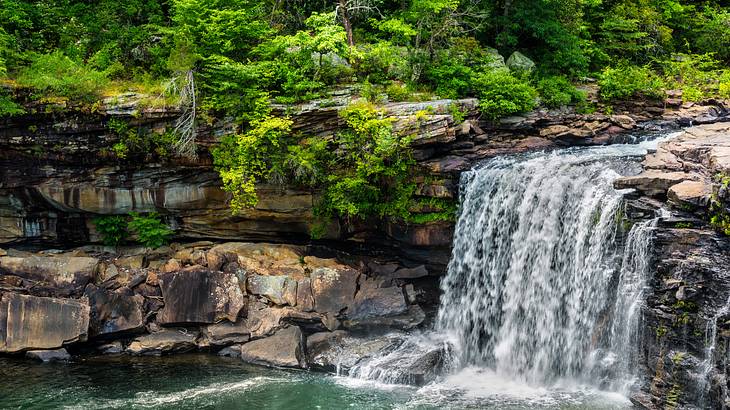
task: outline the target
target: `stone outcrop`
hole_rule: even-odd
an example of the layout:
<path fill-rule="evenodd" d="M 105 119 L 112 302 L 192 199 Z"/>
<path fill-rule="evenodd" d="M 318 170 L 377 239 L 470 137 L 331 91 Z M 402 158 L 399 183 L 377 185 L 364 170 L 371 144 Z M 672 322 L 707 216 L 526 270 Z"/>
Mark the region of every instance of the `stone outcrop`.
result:
<path fill-rule="evenodd" d="M 196 349 L 196 342 L 199 336 L 197 332 L 186 329 L 165 329 L 160 331 L 139 337 L 133 340 L 126 349 L 126 352 L 133 355 L 145 355 L 158 356 L 163 354 L 182 353 Z"/>
<path fill-rule="evenodd" d="M 144 305 L 144 296 L 134 293 L 130 288 L 124 288 L 114 291 L 89 285 L 86 290 L 85 294 L 89 301 L 90 309 L 90 336 L 118 337 L 120 333 L 134 333 L 144 329 L 145 324 Z"/>
<path fill-rule="evenodd" d="M 32 283 L 35 288 L 45 288 L 44 293 L 50 296 L 78 296 L 83 292 L 84 288 L 95 276 L 99 262 L 96 258 L 86 257 L 61 256 L 51 257 L 41 257 L 33 255 L 19 257 L 5 256 L 0 258 L 0 274 L 16 276 Z"/>
<path fill-rule="evenodd" d="M 89 307 L 86 300 L 76 300 L 38 297 L 13 293 L 0 294 L 0 352 L 17 352 L 44 349 L 56 349 L 68 344 L 86 340 L 89 326 Z"/>
<path fill-rule="evenodd" d="M 711 226 L 711 218 L 714 213 L 730 209 L 724 179 L 730 167 L 730 123 L 716 123 L 689 128 L 683 134 L 659 144 L 657 151 L 646 156 L 643 174 L 615 181 L 618 187 L 636 189 L 627 196 L 629 213 L 651 217 L 650 209 L 665 208 L 671 210 L 671 217 L 661 219 L 658 227 L 654 229 L 651 259 L 652 274 L 642 310 L 640 364 L 642 368 L 641 389 L 633 394 L 632 399 L 636 405 L 648 409 L 697 407 L 702 408 L 724 408 L 728 381 L 724 356 L 730 344 L 730 240 Z"/>
<path fill-rule="evenodd" d="M 291 326 L 280 330 L 273 335 L 266 338 L 250 342 L 242 345 L 240 351 L 241 359 L 249 363 L 279 367 L 307 368 L 304 344 L 304 339 L 301 330 L 295 326 Z"/>
<path fill-rule="evenodd" d="M 66 349 L 60 348 L 62 349 L 48 350 L 35 350 L 26 352 L 26 357 L 30 359 L 38 360 L 43 362 L 64 361 L 68 361 L 72 358 L 66 350 Z"/>

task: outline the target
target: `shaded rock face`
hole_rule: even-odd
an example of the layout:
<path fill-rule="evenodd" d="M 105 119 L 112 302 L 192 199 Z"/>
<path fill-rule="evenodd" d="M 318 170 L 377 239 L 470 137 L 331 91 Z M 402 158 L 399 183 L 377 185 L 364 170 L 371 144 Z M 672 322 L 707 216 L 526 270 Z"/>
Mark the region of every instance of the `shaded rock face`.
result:
<path fill-rule="evenodd" d="M 162 324 L 191 323 L 214 323 L 223 319 L 235 322 L 241 309 L 244 305 L 243 293 L 237 276 L 220 272 L 212 272 L 206 269 L 192 268 L 161 275 L 159 279 L 165 306 L 158 315 L 158 322 Z"/>
<path fill-rule="evenodd" d="M 240 349 L 241 359 L 249 363 L 279 367 L 307 368 L 307 364 L 305 355 L 304 340 L 301 330 L 297 326 L 292 326 L 278 331 L 273 335 L 269 337 L 244 344 Z"/>
<path fill-rule="evenodd" d="M 30 255 L 26 257 L 14 257 L 8 256 L 0 257 L 0 274 L 16 276 L 33 283 L 33 287 L 45 289 L 41 293 L 51 296 L 67 297 L 72 296 L 80 296 L 84 288 L 95 276 L 99 263 L 98 259 L 89 257 L 71 257 L 67 256 L 49 257 L 42 257 Z"/>
<path fill-rule="evenodd" d="M 44 362 L 63 361 L 67 361 L 71 359 L 71 357 L 65 349 L 61 348 L 62 349 L 48 350 L 38 350 L 30 351 L 26 352 L 26 357 L 31 359 L 38 360 Z"/>
<path fill-rule="evenodd" d="M 89 301 L 90 309 L 90 336 L 114 337 L 121 333 L 133 333 L 141 330 L 145 327 L 144 302 L 144 297 L 127 288 L 123 288 L 117 291 L 112 291 L 91 285 L 86 288 L 85 294 Z"/>
<path fill-rule="evenodd" d="M 89 306 L 85 300 L 75 300 L 39 297 L 9 293 L 5 293 L 0 296 L 0 352 L 16 352 L 43 349 L 55 349 L 71 343 L 86 340 L 89 326 Z"/>

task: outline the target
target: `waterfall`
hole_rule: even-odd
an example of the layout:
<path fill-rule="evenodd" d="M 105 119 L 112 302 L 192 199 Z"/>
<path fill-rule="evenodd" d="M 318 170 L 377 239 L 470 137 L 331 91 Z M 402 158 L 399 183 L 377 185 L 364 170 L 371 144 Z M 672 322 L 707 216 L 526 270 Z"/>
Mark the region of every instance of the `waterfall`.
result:
<path fill-rule="evenodd" d="M 436 331 L 455 335 L 459 366 L 489 367 L 499 375 L 532 384 L 549 385 L 562 380 L 587 381 L 599 361 L 603 366 L 619 355 L 626 373 L 631 365 L 633 353 L 628 353 L 636 344 L 638 332 L 636 316 L 646 278 L 651 222 L 635 225 L 627 236 L 625 248 L 621 246 L 622 194 L 613 188 L 613 182 L 620 174 L 632 171 L 639 146 L 628 146 L 560 151 L 554 153 L 496 159 L 462 175 L 460 213 L 456 226 L 452 257 L 442 284 L 441 307 L 437 318 Z"/>

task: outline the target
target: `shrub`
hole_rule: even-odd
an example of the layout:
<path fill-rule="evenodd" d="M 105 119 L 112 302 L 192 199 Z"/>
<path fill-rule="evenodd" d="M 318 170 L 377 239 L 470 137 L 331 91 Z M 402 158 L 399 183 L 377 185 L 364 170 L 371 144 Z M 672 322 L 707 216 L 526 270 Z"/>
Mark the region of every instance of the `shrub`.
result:
<path fill-rule="evenodd" d="M 664 87 L 663 81 L 647 67 L 635 66 L 621 66 L 617 67 L 609 67 L 603 70 L 599 78 L 600 96 L 607 101 L 623 99 L 638 96 L 644 96 L 652 98 L 661 98 Z"/>
<path fill-rule="evenodd" d="M 97 232 L 101 235 L 103 243 L 108 246 L 117 246 L 123 242 L 128 236 L 127 225 L 127 221 L 125 217 L 121 216 L 101 216 L 94 219 L 93 222 L 96 228 Z"/>
<path fill-rule="evenodd" d="M 518 79 L 506 70 L 496 70 L 482 73 L 480 73 L 474 80 L 474 87 L 477 92 L 480 99 L 480 110 L 490 119 L 495 120 L 502 117 L 531 110 L 535 105 L 537 94 L 536 90 L 525 80 Z"/>
<path fill-rule="evenodd" d="M 567 105 L 573 103 L 578 103 L 585 100 L 585 94 L 576 88 L 566 77 L 560 76 L 542 78 L 537 84 L 537 88 L 540 94 L 542 103 L 548 107 L 558 107 Z"/>
<path fill-rule="evenodd" d="M 50 54 L 42 54 L 34 58 L 31 65 L 20 72 L 17 81 L 20 85 L 28 86 L 33 88 L 45 96 L 58 96 L 82 100 L 92 100 L 98 97 L 104 87 L 110 82 L 104 73 L 92 69 L 71 59 L 58 50 Z"/>
<path fill-rule="evenodd" d="M 153 248 L 157 248 L 166 244 L 173 232 L 169 227 L 162 222 L 160 216 L 154 212 L 146 215 L 142 215 L 132 212 L 130 214 L 131 220 L 128 225 L 131 230 L 136 234 L 140 243 L 147 247 Z"/>
<path fill-rule="evenodd" d="M 390 101 L 397 102 L 407 101 L 410 97 L 411 93 L 407 86 L 400 83 L 394 82 L 387 86 L 385 91 Z"/>
<path fill-rule="evenodd" d="M 705 54 L 701 55 L 693 54 L 676 54 L 671 59 L 665 60 L 660 63 L 663 71 L 666 77 L 666 87 L 671 88 L 681 89 L 683 93 L 683 99 L 686 101 L 699 101 L 706 97 L 716 95 L 720 92 L 719 87 L 722 73 L 718 68 L 721 64 L 710 54 Z"/>

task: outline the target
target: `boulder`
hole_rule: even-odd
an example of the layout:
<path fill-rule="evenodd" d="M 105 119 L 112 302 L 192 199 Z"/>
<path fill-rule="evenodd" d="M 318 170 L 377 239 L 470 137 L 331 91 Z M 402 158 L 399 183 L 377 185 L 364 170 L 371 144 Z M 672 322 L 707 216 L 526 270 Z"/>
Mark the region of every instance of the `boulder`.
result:
<path fill-rule="evenodd" d="M 688 205 L 694 207 L 704 207 L 709 204 L 712 194 L 712 185 L 700 181 L 684 181 L 670 187 L 667 193 L 669 201 L 681 206 L 684 205 Z"/>
<path fill-rule="evenodd" d="M 369 280 L 363 282 L 354 299 L 351 310 L 347 312 L 348 319 L 354 320 L 358 320 L 375 317 L 389 316 L 393 316 L 401 314 L 407 311 L 408 307 L 402 289 L 394 286 L 382 288 L 378 287 L 375 281 Z"/>
<path fill-rule="evenodd" d="M 251 294 L 257 295 L 265 297 L 275 304 L 280 305 L 287 305 L 294 306 L 297 302 L 297 281 L 285 276 L 273 276 L 249 275 L 247 278 L 247 291 Z"/>
<path fill-rule="evenodd" d="M 485 64 L 489 67 L 495 69 L 501 69 L 506 68 L 505 60 L 503 56 L 495 49 L 490 47 L 485 48 L 487 55 L 488 62 Z"/>
<path fill-rule="evenodd" d="M 224 348 L 219 351 L 218 351 L 217 355 L 220 356 L 225 357 L 240 358 L 241 354 L 241 345 L 232 345 L 234 346 L 229 346 Z"/>
<path fill-rule="evenodd" d="M 123 288 L 113 291 L 89 285 L 84 293 L 89 298 L 90 312 L 90 325 L 89 332 L 91 336 L 102 336 L 117 335 L 121 333 L 132 333 L 144 329 L 145 321 L 143 306 L 145 301 L 143 296 L 136 294 L 128 288 Z"/>
<path fill-rule="evenodd" d="M 291 326 L 280 330 L 273 335 L 269 337 L 247 343 L 241 346 L 241 357 L 243 361 L 266 366 L 298 368 L 307 368 L 304 346 L 304 339 L 301 330 L 295 326 Z"/>
<path fill-rule="evenodd" d="M 535 63 L 529 58 L 523 54 L 518 51 L 514 51 L 507 60 L 506 64 L 509 69 L 513 71 L 521 71 L 530 72 L 535 69 Z"/>
<path fill-rule="evenodd" d="M 208 342 L 211 346 L 223 346 L 248 342 L 250 338 L 250 331 L 242 319 L 238 323 L 233 323 L 226 321 L 206 326 L 203 330 L 203 335 L 207 338 Z"/>
<path fill-rule="evenodd" d="M 89 314 L 90 310 L 86 300 L 73 300 L 31 296 L 12 293 L 5 293 L 0 296 L 0 352 L 17 352 L 41 349 L 55 349 L 74 342 L 86 340 L 89 326 Z"/>
<path fill-rule="evenodd" d="M 353 269 L 338 270 L 330 268 L 318 268 L 313 271 L 310 276 L 313 297 L 315 302 L 315 311 L 322 313 L 331 313 L 335 315 L 352 306 L 357 288 L 357 283 L 360 273 Z"/>
<path fill-rule="evenodd" d="M 314 300 L 312 291 L 311 278 L 302 278 L 297 283 L 297 295 L 296 306 L 298 310 L 305 312 L 310 312 L 314 310 Z"/>
<path fill-rule="evenodd" d="M 235 322 L 245 302 L 244 296 L 237 275 L 220 272 L 213 272 L 200 267 L 192 267 L 176 272 L 159 275 L 159 281 L 165 306 L 156 317 L 160 324 L 179 324 L 188 323 L 192 324 L 207 323 L 214 323 L 224 319 Z"/>
<path fill-rule="evenodd" d="M 38 282 L 33 288 L 44 288 L 44 292 L 52 296 L 64 297 L 75 296 L 80 296 L 85 286 L 93 280 L 97 272 L 99 263 L 98 259 L 89 257 L 76 257 L 60 256 L 42 257 L 33 255 L 25 257 L 14 257 L 10 256 L 0 257 L 0 273 L 19 277 Z"/>
<path fill-rule="evenodd" d="M 247 316 L 243 324 L 250 332 L 251 338 L 259 338 L 271 335 L 291 323 L 298 323 L 304 325 L 314 325 L 314 327 L 323 327 L 322 318 L 317 314 L 313 312 L 303 312 L 294 308 L 288 307 L 271 306 L 254 299 L 250 299 L 247 308 Z"/>
<path fill-rule="evenodd" d="M 138 337 L 132 341 L 125 351 L 134 355 L 147 355 L 158 356 L 163 354 L 188 352 L 195 349 L 198 336 L 198 332 L 191 332 L 184 329 L 165 329 L 158 332 Z"/>
<path fill-rule="evenodd" d="M 384 316 L 368 316 L 345 320 L 342 324 L 344 328 L 348 329 L 365 331 L 380 330 L 388 328 L 403 330 L 410 330 L 415 328 L 422 324 L 425 320 L 425 314 L 419 305 L 410 305 L 405 312 L 400 314 Z"/>
<path fill-rule="evenodd" d="M 26 357 L 30 359 L 39 360 L 43 362 L 62 361 L 69 361 L 71 357 L 64 347 L 59 349 L 51 350 L 35 350 L 26 352 Z"/>

